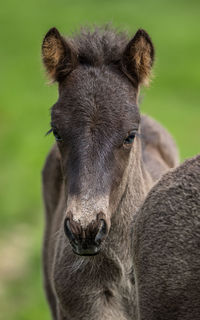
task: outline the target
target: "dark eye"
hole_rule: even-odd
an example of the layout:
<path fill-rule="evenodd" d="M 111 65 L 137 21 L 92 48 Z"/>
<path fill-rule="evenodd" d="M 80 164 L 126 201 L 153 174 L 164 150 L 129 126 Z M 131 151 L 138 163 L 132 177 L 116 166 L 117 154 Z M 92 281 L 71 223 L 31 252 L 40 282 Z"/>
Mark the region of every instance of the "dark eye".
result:
<path fill-rule="evenodd" d="M 56 140 L 57 141 L 62 141 L 62 139 L 58 133 L 57 129 L 55 128 L 51 128 L 53 129 L 53 133 Z"/>
<path fill-rule="evenodd" d="M 129 145 L 132 144 L 135 138 L 136 133 L 134 132 L 130 132 L 126 139 L 124 140 L 124 144 L 128 145 L 129 143 Z"/>

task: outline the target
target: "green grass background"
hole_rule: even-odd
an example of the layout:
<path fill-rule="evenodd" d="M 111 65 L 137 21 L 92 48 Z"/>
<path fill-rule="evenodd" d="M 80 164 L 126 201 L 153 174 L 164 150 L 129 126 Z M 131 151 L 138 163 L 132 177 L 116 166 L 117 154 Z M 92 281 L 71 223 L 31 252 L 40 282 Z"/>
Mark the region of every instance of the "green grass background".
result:
<path fill-rule="evenodd" d="M 195 155 L 200 151 L 200 109 L 199 105 L 200 95 L 199 91 L 200 81 L 200 0 L 170 0 L 166 1 L 158 0 L 135 1 L 127 0 L 100 0 L 77 0 L 70 1 L 64 0 L 48 0 L 14 1 L 8 0 L 1 3 L 0 10 L 0 20 L 1 24 L 0 33 L 0 59 L 1 63 L 0 80 L 0 128 L 1 146 L 0 171 L 0 319 L 17 320 L 33 319 L 42 320 L 51 319 L 43 293 L 40 255 L 43 224 L 40 172 L 46 155 L 53 141 L 52 137 L 45 137 L 45 132 L 49 129 L 50 115 L 49 109 L 57 98 L 57 86 L 48 86 L 41 63 L 40 54 L 40 48 L 43 37 L 50 27 L 55 26 L 63 33 L 67 35 L 76 30 L 82 25 L 89 24 L 101 24 L 110 21 L 120 29 L 127 29 L 131 36 L 140 27 L 146 29 L 152 37 L 156 50 L 156 62 L 154 70 L 155 77 L 150 88 L 143 91 L 144 98 L 141 107 L 142 111 L 153 116 L 167 127 L 175 138 L 180 149 L 181 159 Z"/>

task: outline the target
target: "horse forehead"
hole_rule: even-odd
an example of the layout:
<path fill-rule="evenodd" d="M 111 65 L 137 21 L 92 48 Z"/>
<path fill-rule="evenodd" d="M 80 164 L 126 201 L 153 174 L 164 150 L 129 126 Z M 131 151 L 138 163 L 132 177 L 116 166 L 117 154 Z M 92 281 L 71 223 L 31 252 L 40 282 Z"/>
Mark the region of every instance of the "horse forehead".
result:
<path fill-rule="evenodd" d="M 138 122 L 139 116 L 139 111 L 136 102 L 136 89 L 131 86 L 129 82 L 124 79 L 121 75 L 111 71 L 108 69 L 88 68 L 82 68 L 81 70 L 77 70 L 68 77 L 60 89 L 60 93 L 59 102 L 56 106 L 59 115 L 66 121 L 70 118 L 71 125 L 85 126 L 102 128 L 106 126 L 108 127 L 106 131 L 111 127 L 124 126 L 126 127 L 130 121 L 134 122 Z"/>
<path fill-rule="evenodd" d="M 103 87 L 99 86 L 96 83 L 95 87 L 83 85 L 80 89 L 75 86 L 73 91 L 67 91 L 67 94 L 62 98 L 60 111 L 66 112 L 69 116 L 71 114 L 75 120 L 83 120 L 91 122 L 97 122 L 101 119 L 102 123 L 118 123 L 121 119 L 121 121 L 125 121 L 130 119 L 130 117 L 137 122 L 139 116 L 139 112 L 137 104 L 135 99 L 129 96 L 127 91 L 118 88 L 113 91 L 107 86 Z"/>
<path fill-rule="evenodd" d="M 128 100 L 135 100 L 137 90 L 131 86 L 129 81 L 121 74 L 119 72 L 113 71 L 109 67 L 96 68 L 91 67 L 87 68 L 80 68 L 76 70 L 69 75 L 61 89 L 62 97 L 67 98 L 68 96 L 72 103 L 82 106 L 83 105 L 87 106 L 88 105 L 95 107 L 101 106 L 108 107 L 114 104 L 115 108 Z"/>

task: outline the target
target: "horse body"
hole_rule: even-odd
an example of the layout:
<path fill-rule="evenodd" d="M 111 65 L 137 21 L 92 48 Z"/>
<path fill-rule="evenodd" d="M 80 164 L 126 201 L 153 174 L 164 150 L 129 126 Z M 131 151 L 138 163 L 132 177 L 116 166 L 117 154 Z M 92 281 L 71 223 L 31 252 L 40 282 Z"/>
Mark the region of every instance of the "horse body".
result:
<path fill-rule="evenodd" d="M 93 33 L 84 33 L 78 38 L 65 40 L 56 29 L 50 29 L 43 42 L 43 59 L 49 75 L 59 83 L 59 99 L 52 109 L 52 129 L 57 141 L 47 158 L 43 171 L 43 190 L 46 215 L 46 224 L 43 250 L 44 280 L 47 296 L 54 319 L 85 320 L 134 319 L 136 313 L 134 280 L 132 266 L 130 223 L 134 214 L 138 209 L 151 186 L 165 171 L 177 164 L 178 156 L 173 140 L 166 130 L 149 117 L 140 116 L 137 101 L 139 85 L 147 82 L 154 57 L 154 50 L 151 40 L 145 31 L 139 30 L 131 41 L 109 30 L 97 30 Z"/>
<path fill-rule="evenodd" d="M 162 177 L 149 193 L 140 209 L 134 218 L 133 231 L 133 259 L 136 282 L 138 319 L 144 320 L 148 318 L 150 320 L 162 319 L 163 320 L 195 320 L 199 319 L 200 311 L 200 305 L 199 301 L 200 291 L 200 262 L 199 255 L 200 235 L 199 231 L 200 221 L 200 155 L 194 158 L 187 160 L 175 169 L 171 170 Z"/>

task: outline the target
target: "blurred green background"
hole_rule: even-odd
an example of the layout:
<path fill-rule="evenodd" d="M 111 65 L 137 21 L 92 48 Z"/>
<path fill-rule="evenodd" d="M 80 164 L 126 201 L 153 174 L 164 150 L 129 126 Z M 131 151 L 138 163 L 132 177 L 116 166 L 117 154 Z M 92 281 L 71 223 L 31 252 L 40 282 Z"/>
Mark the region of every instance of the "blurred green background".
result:
<path fill-rule="evenodd" d="M 1 67 L 0 76 L 0 129 L 1 141 L 0 174 L 0 290 L 0 319 L 8 320 L 41 319 L 51 319 L 43 293 L 40 255 L 42 238 L 43 222 L 43 212 L 41 196 L 41 183 L 40 172 L 47 153 L 53 141 L 53 136 L 45 137 L 45 133 L 49 129 L 50 115 L 49 109 L 57 98 L 57 86 L 48 86 L 40 58 L 40 48 L 43 37 L 50 27 L 55 26 L 63 33 L 67 35 L 76 30 L 82 25 L 89 24 L 102 24 L 110 21 L 120 29 L 126 29 L 132 36 L 139 26 L 146 29 L 152 37 L 156 50 L 156 62 L 154 70 L 155 77 L 150 88 L 143 91 L 142 111 L 153 116 L 169 129 L 175 138 L 180 149 L 181 159 L 195 155 L 200 151 L 200 109 L 199 105 L 200 67 L 200 1 L 169 0 L 165 1 L 159 0 L 139 1 L 123 0 L 80 1 L 48 0 L 14 1 L 8 0 L 1 3 L 0 12 L 1 27 L 0 32 L 1 45 L 0 54 Z"/>

